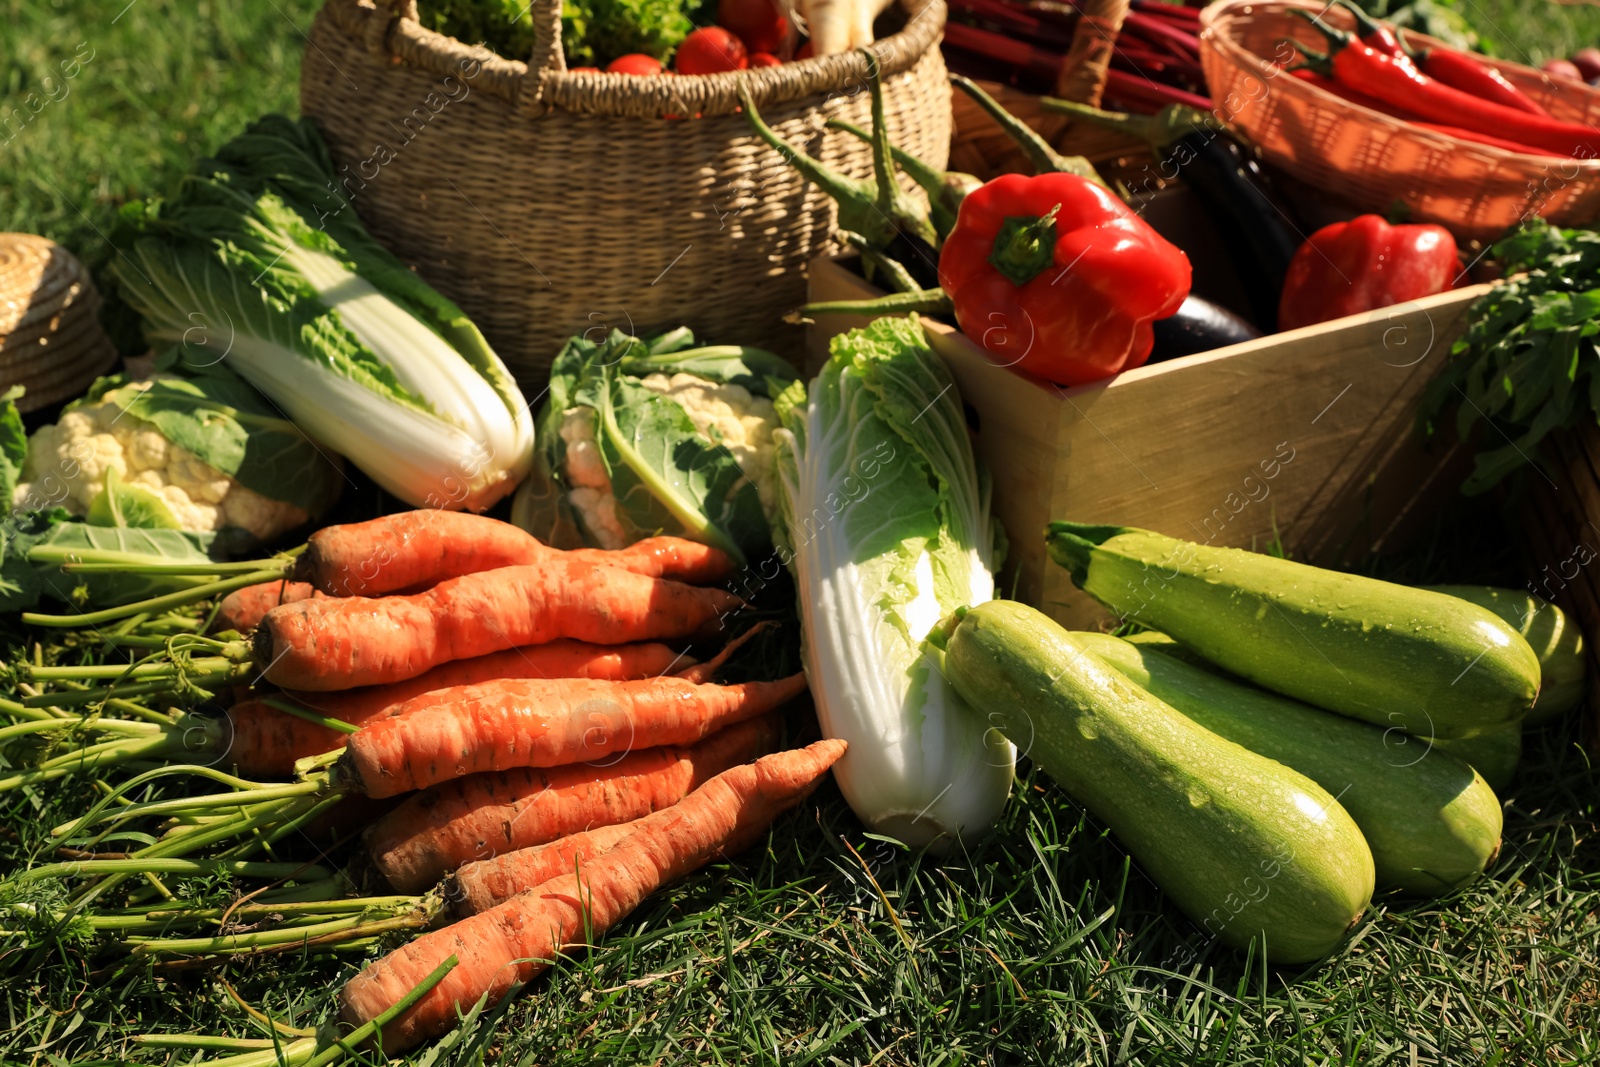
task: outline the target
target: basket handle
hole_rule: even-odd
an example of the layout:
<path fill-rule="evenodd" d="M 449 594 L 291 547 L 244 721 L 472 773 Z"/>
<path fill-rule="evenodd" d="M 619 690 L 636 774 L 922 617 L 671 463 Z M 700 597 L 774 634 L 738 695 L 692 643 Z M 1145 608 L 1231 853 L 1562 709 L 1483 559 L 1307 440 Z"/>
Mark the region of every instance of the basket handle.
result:
<path fill-rule="evenodd" d="M 1055 96 L 1071 101 L 1096 106 L 1100 104 L 1115 43 L 1129 9 L 1131 0 L 1085 0 L 1080 9 L 1080 14 L 1070 47 L 1060 67 L 1055 87 Z"/>
<path fill-rule="evenodd" d="M 537 83 L 539 71 L 548 70 L 557 73 L 566 72 L 566 67 L 562 42 L 562 0 L 533 0 L 531 8 L 534 32 L 534 42 L 531 55 L 527 62 L 530 77 Z"/>
<path fill-rule="evenodd" d="M 419 22 L 417 0 L 375 0 L 374 6 L 381 17 L 368 19 L 365 23 L 364 42 L 370 55 L 380 64 L 388 62 L 391 56 L 389 45 L 389 32 L 395 21 L 408 20 L 413 23 Z"/>

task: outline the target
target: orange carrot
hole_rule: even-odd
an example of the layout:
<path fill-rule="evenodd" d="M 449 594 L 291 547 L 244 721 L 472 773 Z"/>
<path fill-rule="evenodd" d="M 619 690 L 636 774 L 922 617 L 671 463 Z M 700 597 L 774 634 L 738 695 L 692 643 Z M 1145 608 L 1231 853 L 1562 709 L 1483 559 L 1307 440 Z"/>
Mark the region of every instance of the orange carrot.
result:
<path fill-rule="evenodd" d="M 446 880 L 442 893 L 457 915 L 463 917 L 490 909 L 545 882 L 588 866 L 594 858 L 610 850 L 637 830 L 653 829 L 674 817 L 670 807 L 629 823 L 603 827 L 568 836 L 546 844 L 518 850 L 464 865 Z M 762 835 L 767 827 L 750 825 L 729 838 L 719 852 L 720 857 L 732 856 L 749 849 Z"/>
<path fill-rule="evenodd" d="M 213 624 L 212 630 L 234 630 L 244 634 L 253 630 L 270 609 L 282 603 L 292 603 L 308 599 L 323 598 L 324 594 L 305 582 L 273 580 L 235 590 L 222 600 Z"/>
<path fill-rule="evenodd" d="M 648 576 L 672 579 L 690 584 L 717 584 L 731 577 L 735 567 L 733 559 L 721 550 L 692 540 L 669 536 L 655 536 L 640 541 L 619 550 L 577 549 L 566 552 L 569 558 L 600 564 L 614 566 Z"/>
<path fill-rule="evenodd" d="M 365 842 L 373 864 L 398 892 L 422 892 L 465 863 L 544 843 L 599 826 L 630 822 L 673 804 L 714 775 L 770 750 L 778 735 L 778 718 L 770 715 L 731 727 L 690 748 L 667 747 L 640 751 L 605 765 L 579 764 L 545 771 L 526 769 L 464 777 L 412 796 L 369 829 Z"/>
<path fill-rule="evenodd" d="M 354 779 L 368 796 L 382 797 L 427 787 L 469 774 L 520 768 L 557 767 L 655 746 L 692 744 L 726 726 L 775 709 L 807 688 L 804 674 L 777 681 L 718 686 L 669 677 L 620 682 L 580 679 L 499 681 L 429 693 L 400 707 L 395 714 L 370 722 L 348 738 L 340 771 Z"/>
<path fill-rule="evenodd" d="M 552 560 L 536 565 L 506 567 L 446 580 L 419 594 L 376 598 L 352 597 L 307 601 L 273 608 L 256 628 L 254 649 L 267 680 L 281 687 L 322 691 L 389 683 L 414 677 L 442 663 L 523 645 L 548 643 L 563 637 L 610 645 L 714 633 L 722 615 L 743 604 L 735 595 L 579 562 Z"/>
<path fill-rule="evenodd" d="M 521 849 L 464 865 L 446 879 L 441 894 L 457 915 L 463 917 L 487 910 L 520 893 L 588 865 L 593 858 L 609 850 L 636 830 L 670 812 L 670 806 L 636 821 L 601 827 L 569 835 L 548 843 Z"/>
<path fill-rule="evenodd" d="M 334 596 L 374 596 L 431 585 L 445 579 L 514 565 L 535 564 L 566 557 L 583 562 L 617 567 L 652 577 L 664 577 L 695 583 L 719 581 L 733 572 L 733 561 L 722 551 L 684 539 L 668 537 L 651 538 L 619 551 L 589 549 L 566 553 L 546 545 L 513 524 L 469 513 L 419 510 L 394 513 L 365 522 L 327 527 L 311 535 L 306 550 L 296 562 L 293 575 Z"/>
<path fill-rule="evenodd" d="M 802 749 L 775 754 L 720 774 L 671 809 L 672 817 L 635 833 L 576 872 L 562 876 L 442 930 L 427 933 L 364 969 L 340 991 L 341 1018 L 355 1026 L 372 1020 L 391 1007 L 453 953 L 460 962 L 438 985 L 384 1028 L 380 1041 L 386 1053 L 398 1052 L 449 1029 L 462 1011 L 486 996 L 492 1007 L 516 987 L 548 967 L 558 954 L 619 922 L 660 886 L 703 866 L 753 826 L 768 827 L 778 814 L 804 799 L 846 748 L 842 740 L 826 740 Z"/>
<path fill-rule="evenodd" d="M 443 664 L 415 678 L 392 684 L 326 693 L 289 691 L 277 697 L 327 717 L 358 726 L 396 712 L 408 701 L 432 692 L 482 681 L 505 678 L 587 678 L 620 680 L 656 677 L 677 664 L 693 670 L 694 660 L 660 643 L 607 646 L 564 640 L 545 645 L 534 645 Z M 343 747 L 349 734 L 298 717 L 268 704 L 258 695 L 235 703 L 228 713 L 233 741 L 230 751 L 241 773 L 257 778 L 291 774 L 295 760 Z"/>

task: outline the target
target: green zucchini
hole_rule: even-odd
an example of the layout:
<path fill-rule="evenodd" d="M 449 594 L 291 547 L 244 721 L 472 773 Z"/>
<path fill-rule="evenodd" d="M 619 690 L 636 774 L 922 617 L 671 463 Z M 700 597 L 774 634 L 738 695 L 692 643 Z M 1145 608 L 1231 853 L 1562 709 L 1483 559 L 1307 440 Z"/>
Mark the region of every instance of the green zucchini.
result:
<path fill-rule="evenodd" d="M 1292 700 L 1216 676 L 1158 651 L 1102 634 L 1073 633 L 1080 644 L 1131 681 L 1212 732 L 1304 774 L 1336 797 L 1359 827 L 1372 851 L 1377 887 L 1422 895 L 1438 895 L 1478 875 L 1500 850 L 1502 806 L 1487 782 L 1465 763 L 1406 735 L 1324 712 Z"/>
<path fill-rule="evenodd" d="M 1138 647 L 1158 651 L 1192 666 L 1215 674 L 1231 678 L 1235 676 L 1206 660 L 1197 653 L 1178 642 L 1170 636 L 1154 630 L 1143 630 L 1136 633 L 1123 636 L 1121 639 Z"/>
<path fill-rule="evenodd" d="M 1525 721 L 1525 725 L 1538 725 L 1556 720 L 1582 702 L 1586 692 L 1586 651 L 1582 633 L 1576 622 L 1558 607 L 1524 592 L 1487 586 L 1465 585 L 1439 585 L 1424 587 L 1471 602 L 1492 612 L 1519 631 L 1535 653 L 1541 667 L 1541 684 L 1538 698 Z"/>
<path fill-rule="evenodd" d="M 1286 964 L 1313 961 L 1329 953 L 1363 915 L 1374 887 L 1373 857 L 1354 822 L 1333 797 L 1305 776 L 1213 734 L 1136 686 L 1090 654 L 1061 627 L 1033 607 L 995 600 L 964 611 L 940 624 L 931 639 L 946 648 L 945 673 L 958 692 L 1040 765 L 1095 817 L 1108 825 L 1142 868 L 1206 933 L 1239 948 L 1261 936 L 1266 957 Z"/>
<path fill-rule="evenodd" d="M 1497 793 L 1503 791 L 1513 779 L 1521 758 L 1523 746 L 1523 723 L 1517 723 L 1503 729 L 1469 738 L 1455 739 L 1416 739 L 1417 744 L 1444 752 L 1474 768 Z"/>
<path fill-rule="evenodd" d="M 1468 737 L 1520 720 L 1532 705 L 1539 689 L 1539 662 L 1525 640 L 1494 613 L 1454 597 L 1240 550 L 1203 546 L 1139 529 L 1055 522 L 1047 528 L 1047 549 L 1081 589 L 1122 616 L 1166 633 L 1216 665 L 1274 691 L 1335 712 L 1422 737 Z"/>

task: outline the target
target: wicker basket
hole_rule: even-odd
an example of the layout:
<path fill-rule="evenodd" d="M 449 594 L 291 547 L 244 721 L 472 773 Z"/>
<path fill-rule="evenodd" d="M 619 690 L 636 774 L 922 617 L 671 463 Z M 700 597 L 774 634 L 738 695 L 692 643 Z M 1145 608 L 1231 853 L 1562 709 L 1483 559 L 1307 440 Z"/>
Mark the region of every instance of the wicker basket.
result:
<path fill-rule="evenodd" d="M 833 202 L 754 136 L 737 105 L 742 81 L 769 124 L 791 143 L 852 177 L 871 175 L 869 148 L 849 135 L 822 129 L 830 117 L 870 126 L 865 55 L 856 52 L 724 75 L 648 78 L 566 71 L 560 41 L 560 0 L 535 0 L 537 38 L 529 64 L 507 60 L 420 27 L 414 0 L 395 0 L 397 11 L 361 0 L 327 0 L 311 28 L 300 81 L 303 113 L 320 121 L 353 204 L 375 235 L 472 316 L 526 388 L 541 389 L 550 361 L 567 336 L 613 326 L 639 332 L 685 324 L 711 342 L 761 344 L 798 357 L 804 334 L 780 317 L 805 300 L 804 264 L 832 246 Z M 873 45 L 883 70 L 887 122 L 893 142 L 939 166 L 946 162 L 950 135 L 950 90 L 937 44 L 945 19 L 944 0 L 902 0 L 903 28 Z"/>
<path fill-rule="evenodd" d="M 1345 101 L 1284 73 L 1275 60 L 1291 61 L 1281 42 L 1288 37 L 1318 49 L 1326 44 L 1313 27 L 1287 13 L 1298 4 L 1233 0 L 1209 6 L 1202 14 L 1202 64 L 1219 111 L 1273 163 L 1316 188 L 1331 191 L 1360 210 L 1384 213 L 1398 200 L 1408 206 L 1414 219 L 1445 225 L 1459 238 L 1491 240 L 1530 216 L 1542 216 L 1557 224 L 1587 224 L 1600 215 L 1600 159 L 1577 160 L 1515 153 L 1437 133 Z M 1575 83 L 1559 83 L 1526 66 L 1487 61 L 1557 118 L 1593 124 L 1600 120 L 1600 91 Z M 1318 5 L 1318 16 L 1347 30 L 1354 25 L 1346 11 Z M 1427 47 L 1440 43 L 1408 31 L 1407 40 Z"/>
<path fill-rule="evenodd" d="M 26 391 L 16 404 L 20 411 L 33 411 L 76 396 L 116 362 L 116 352 L 97 318 L 101 297 L 81 263 L 61 246 L 39 235 L 3 232 L 0 236 L 0 392 L 20 384 Z"/>

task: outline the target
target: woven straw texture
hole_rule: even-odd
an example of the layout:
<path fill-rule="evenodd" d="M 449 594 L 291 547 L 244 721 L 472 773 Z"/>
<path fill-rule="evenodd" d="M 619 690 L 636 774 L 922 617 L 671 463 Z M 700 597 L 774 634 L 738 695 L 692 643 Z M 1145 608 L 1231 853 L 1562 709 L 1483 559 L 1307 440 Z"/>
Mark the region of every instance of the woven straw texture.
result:
<path fill-rule="evenodd" d="M 41 236 L 21 233 L 0 233 L 0 392 L 20 384 L 26 391 L 17 404 L 20 411 L 31 411 L 77 396 L 100 374 L 107 372 L 116 359 L 116 351 L 98 321 L 99 294 L 81 263 L 61 246 Z"/>
<path fill-rule="evenodd" d="M 1236 0 L 1212 5 L 1202 13 L 1202 62 L 1217 110 L 1258 147 L 1263 157 L 1313 186 L 1332 192 L 1361 210 L 1385 213 L 1396 200 L 1408 205 L 1415 220 L 1442 224 L 1459 238 L 1491 240 L 1528 217 L 1541 216 L 1563 225 L 1591 223 L 1600 212 L 1600 159 L 1564 159 L 1515 153 L 1430 131 L 1343 100 L 1284 73 L 1279 65 L 1297 61 L 1282 40 L 1289 37 L 1319 51 L 1327 44 L 1312 26 L 1286 13 L 1297 4 Z M 1600 120 L 1600 92 L 1578 83 L 1558 83 L 1533 69 L 1509 63 L 1486 61 L 1559 119 L 1593 124 Z M 1345 11 L 1317 6 L 1319 17 L 1348 30 L 1354 24 Z M 1419 34 L 1406 34 L 1408 41 L 1422 47 L 1439 43 Z"/>
<path fill-rule="evenodd" d="M 853 178 L 872 174 L 868 147 L 846 134 L 822 129 L 832 117 L 870 126 L 865 56 L 855 52 L 733 74 L 652 78 L 565 72 L 559 44 L 559 3 L 541 0 L 533 8 L 540 35 L 531 64 L 506 60 L 419 27 L 413 6 L 392 13 L 365 0 L 329 0 L 313 22 L 302 70 L 302 111 L 320 122 L 355 208 L 375 235 L 472 316 L 527 390 L 542 389 L 552 357 L 569 335 L 614 327 L 638 333 L 685 324 L 708 342 L 758 344 L 798 356 L 803 331 L 781 323 L 781 316 L 805 300 L 804 264 L 832 248 L 833 202 L 754 135 L 738 107 L 737 87 L 743 80 L 766 121 L 790 143 Z M 905 28 L 873 45 L 883 69 L 887 125 L 893 142 L 942 168 L 948 158 L 951 93 L 937 45 L 945 16 L 944 0 L 904 0 Z"/>

